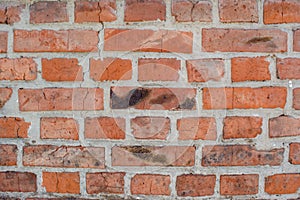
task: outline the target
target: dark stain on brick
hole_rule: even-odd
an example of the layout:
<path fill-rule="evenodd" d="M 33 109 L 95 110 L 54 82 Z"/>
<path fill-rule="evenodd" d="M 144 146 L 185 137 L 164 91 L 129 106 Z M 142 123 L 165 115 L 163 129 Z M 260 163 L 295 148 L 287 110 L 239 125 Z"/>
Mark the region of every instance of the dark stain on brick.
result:
<path fill-rule="evenodd" d="M 173 99 L 177 97 L 176 96 L 175 94 L 164 94 L 157 97 L 158 98 L 152 99 L 150 100 L 150 104 L 161 104 L 169 102 Z"/>
<path fill-rule="evenodd" d="M 146 97 L 149 95 L 149 90 L 141 88 L 137 88 L 139 89 L 136 89 L 132 91 L 130 91 L 131 95 L 130 96 L 129 102 L 129 106 L 133 106 L 140 102 L 141 101 Z"/>
<path fill-rule="evenodd" d="M 188 98 L 181 104 L 180 104 L 178 108 L 181 109 L 190 109 L 194 108 L 195 104 L 196 104 L 195 99 L 192 99 Z"/>
<path fill-rule="evenodd" d="M 254 44 L 252 43 L 256 44 L 254 43 L 268 42 L 272 40 L 274 38 L 272 37 L 255 37 L 247 41 L 247 44 Z"/>
<path fill-rule="evenodd" d="M 150 91 L 149 89 L 139 88 L 131 90 L 130 90 L 126 96 L 124 97 L 120 97 L 114 93 L 112 89 L 110 91 L 111 103 L 111 107 L 114 109 L 118 109 L 127 108 L 131 106 L 133 106 L 140 102 L 144 99 L 149 95 Z"/>
<path fill-rule="evenodd" d="M 134 156 L 146 161 L 150 162 L 166 164 L 167 160 L 166 156 L 164 155 L 160 155 L 152 153 L 152 150 L 146 147 L 140 146 L 127 146 L 122 148 L 132 153 Z"/>

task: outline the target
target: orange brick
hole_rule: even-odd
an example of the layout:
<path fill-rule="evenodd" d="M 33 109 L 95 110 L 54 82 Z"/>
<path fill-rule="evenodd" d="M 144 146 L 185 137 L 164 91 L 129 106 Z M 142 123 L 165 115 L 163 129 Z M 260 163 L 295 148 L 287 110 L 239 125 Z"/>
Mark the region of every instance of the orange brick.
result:
<path fill-rule="evenodd" d="M 31 124 L 31 123 L 23 121 L 25 120 L 21 118 L 7 117 L 1 117 L 0 120 L 0 138 L 27 138 L 28 136 L 28 130 Z"/>
<path fill-rule="evenodd" d="M 17 164 L 17 157 L 18 149 L 16 145 L 4 144 L 0 144 L 0 166 L 16 166 Z"/>
<path fill-rule="evenodd" d="M 277 75 L 279 79 L 300 79 L 300 59 L 298 58 L 286 58 L 284 59 L 277 59 L 276 61 L 277 71 Z"/>
<path fill-rule="evenodd" d="M 8 32 L 0 31 L 0 53 L 4 53 L 7 52 L 8 36 Z"/>
<path fill-rule="evenodd" d="M 26 172 L 2 171 L 4 172 L 0 172 L 0 191 L 3 192 L 36 192 L 37 189 L 36 176 L 34 173 Z"/>
<path fill-rule="evenodd" d="M 269 121 L 269 137 L 273 138 L 276 137 L 283 137 L 296 136 L 300 136 L 300 118 L 296 118 L 289 116 L 278 116 L 280 117 L 271 118 Z"/>
<path fill-rule="evenodd" d="M 0 110 L 10 98 L 12 94 L 12 89 L 10 88 L 0 88 Z"/>
<path fill-rule="evenodd" d="M 300 88 L 297 88 L 293 90 L 293 108 L 297 110 L 300 110 Z"/>
<path fill-rule="evenodd" d="M 295 174 L 297 173 L 293 174 L 276 174 L 265 178 L 265 192 L 267 192 L 269 194 L 291 194 L 295 193 L 296 194 L 298 189 L 300 188 L 300 174 Z"/>
<path fill-rule="evenodd" d="M 289 162 L 292 164 L 296 165 L 300 165 L 300 143 L 291 143 L 289 146 L 290 150 L 289 148 Z"/>
<path fill-rule="evenodd" d="M 14 4 L 15 2 L 10 5 L 9 2 L 3 2 L 1 3 L 0 4 L 0 24 L 12 24 L 20 21 L 21 17 L 20 18 L 21 13 L 25 7 L 24 5 L 18 5 Z"/>
<path fill-rule="evenodd" d="M 255 174 L 246 174 L 244 175 L 221 175 L 220 178 L 220 194 L 223 195 L 247 195 L 256 194 L 258 193 L 259 181 L 259 175 Z"/>
<path fill-rule="evenodd" d="M 137 174 L 132 177 L 131 182 L 131 193 L 134 194 L 154 195 L 170 195 L 171 191 L 170 190 L 170 185 L 171 181 L 170 180 L 170 176 L 166 175 L 152 174 Z"/>

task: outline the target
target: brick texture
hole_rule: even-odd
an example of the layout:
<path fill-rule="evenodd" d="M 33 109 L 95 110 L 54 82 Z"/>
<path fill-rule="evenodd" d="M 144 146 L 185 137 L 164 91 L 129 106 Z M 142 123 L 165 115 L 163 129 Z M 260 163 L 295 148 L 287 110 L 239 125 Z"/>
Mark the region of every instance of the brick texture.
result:
<path fill-rule="evenodd" d="M 277 174 L 270 176 L 266 177 L 265 182 L 265 192 L 266 192 L 270 194 L 289 194 L 296 193 L 300 186 L 300 174 Z"/>
<path fill-rule="evenodd" d="M 1 144 L 0 147 L 0 166 L 15 166 L 17 163 L 17 154 L 18 150 L 16 145 L 11 145 Z"/>
<path fill-rule="evenodd" d="M 31 123 L 24 121 L 25 120 L 21 118 L 7 117 L 1 117 L 0 120 L 0 130 L 1 130 L 0 134 L 0 138 L 27 138 L 28 136 L 28 130 L 30 126 Z"/>
<path fill-rule="evenodd" d="M 4 172 L 0 172 L 0 181 L 1 179 L 0 186 L 0 191 L 3 192 L 35 192 L 37 188 L 36 177 L 36 175 L 32 173 L 28 172 L 22 172 L 6 171 L 2 171 Z"/>
<path fill-rule="evenodd" d="M 277 75 L 279 79 L 300 79 L 300 59 L 298 58 L 286 58 L 284 59 L 278 59 L 276 60 L 277 70 Z"/>
<path fill-rule="evenodd" d="M 247 174 L 245 175 L 222 175 L 220 178 L 220 191 L 221 195 L 246 195 L 257 194 L 258 192 L 258 180 L 259 176 L 255 174 Z"/>
<path fill-rule="evenodd" d="M 134 194 L 154 195 L 170 195 L 170 177 L 166 175 L 150 174 L 136 174 L 131 180 L 131 193 Z"/>

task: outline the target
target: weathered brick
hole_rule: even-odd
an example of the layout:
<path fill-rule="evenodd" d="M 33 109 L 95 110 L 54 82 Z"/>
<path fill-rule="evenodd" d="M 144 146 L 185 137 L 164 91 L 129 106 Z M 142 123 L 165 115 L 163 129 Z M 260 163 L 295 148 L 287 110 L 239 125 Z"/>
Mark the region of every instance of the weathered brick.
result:
<path fill-rule="evenodd" d="M 131 193 L 134 194 L 154 195 L 170 195 L 171 191 L 170 190 L 170 183 L 171 183 L 169 175 L 151 174 L 137 174 L 132 177 L 131 182 Z"/>
<path fill-rule="evenodd" d="M 233 82 L 250 81 L 262 81 L 271 80 L 271 77 L 269 69 L 270 62 L 265 59 L 268 57 L 256 57 L 252 58 L 246 57 L 240 57 L 236 58 L 231 59 L 231 78 Z"/>
<path fill-rule="evenodd" d="M 259 181 L 259 175 L 255 174 L 246 174 L 244 175 L 221 175 L 220 178 L 220 194 L 223 195 L 247 195 L 256 194 L 258 193 Z"/>
<path fill-rule="evenodd" d="M 265 178 L 265 192 L 267 192 L 269 194 L 288 194 L 297 193 L 297 191 L 300 187 L 300 174 L 295 174 L 297 173 L 291 174 L 293 173 L 289 174 L 277 174 L 269 176 Z"/>
<path fill-rule="evenodd" d="M 43 89 L 19 89 L 19 106 L 21 111 L 37 111 L 60 110 L 103 110 L 103 90 L 100 88 L 45 88 Z"/>
<path fill-rule="evenodd" d="M 104 168 L 104 147 L 93 147 L 71 146 L 64 146 L 42 145 L 35 145 L 33 146 L 24 146 L 23 151 L 23 166 L 39 166 L 54 167 L 77 168 L 100 168 L 100 169 Z"/>
<path fill-rule="evenodd" d="M 85 138 L 92 139 L 125 139 L 125 119 L 123 118 L 102 117 L 97 117 L 99 118 L 86 118 L 85 121 Z"/>
<path fill-rule="evenodd" d="M 123 172 L 99 172 L 97 173 L 87 173 L 86 176 L 86 183 L 87 193 L 90 194 L 107 193 L 116 194 L 120 194 L 124 193 L 124 179 L 125 173 Z"/>
<path fill-rule="evenodd" d="M 25 7 L 22 3 L 22 5 L 14 4 L 15 2 L 11 4 L 9 3 L 11 2 L 4 2 L 0 3 L 0 24 L 12 24 L 20 21 L 21 17 L 20 18 L 21 13 Z"/>
<path fill-rule="evenodd" d="M 18 58 L 14 59 L 6 58 L 1 58 L 0 61 L 0 80 L 8 80 L 12 81 L 15 80 L 27 80 L 27 81 L 31 80 L 35 80 L 37 76 L 37 63 L 31 58 Z"/>
<path fill-rule="evenodd" d="M 166 18 L 166 5 L 164 0 L 127 0 L 125 1 L 125 5 L 124 20 L 127 22 L 148 21 L 161 20 L 165 20 Z"/>
<path fill-rule="evenodd" d="M 30 14 L 30 23 L 36 24 L 37 23 L 47 23 L 64 22 L 68 22 L 67 3 L 67 2 L 47 1 L 39 1 L 41 2 L 36 2 L 29 6 Z"/>
<path fill-rule="evenodd" d="M 112 149 L 112 165 L 115 166 L 193 166 L 195 161 L 195 147 L 187 146 L 166 146 L 160 147 L 156 146 L 114 146 Z"/>
<path fill-rule="evenodd" d="M 184 118 L 177 120 L 177 128 L 179 135 L 179 140 L 200 140 L 198 139 L 205 140 L 216 140 L 217 134 L 216 126 L 216 122 L 214 118 L 208 117 L 190 117 L 188 118 Z"/>
<path fill-rule="evenodd" d="M 215 183 L 216 181 L 216 176 L 214 175 L 210 175 L 190 174 L 182 174 L 184 175 L 177 176 L 176 183 L 176 187 L 177 195 L 179 196 L 183 196 L 187 197 L 188 196 L 192 197 L 203 196 L 210 196 L 214 194 Z"/>
<path fill-rule="evenodd" d="M 287 89 L 283 87 L 263 87 L 259 88 L 241 87 L 236 87 L 234 88 L 203 88 L 202 99 L 203 97 L 203 108 L 206 109 L 247 109 L 268 108 L 284 108 L 286 103 Z"/>
<path fill-rule="evenodd" d="M 299 53 L 300 49 L 300 29 L 296 30 L 294 30 L 293 45 L 293 49 L 294 51 L 298 51 Z M 1 41 L 1 37 L 0 35 L 0 39 Z"/>
<path fill-rule="evenodd" d="M 43 139 L 63 139 L 78 140 L 79 136 L 78 137 L 79 127 L 77 121 L 71 118 L 55 117 L 49 118 L 51 117 L 42 117 L 40 123 L 40 137 Z"/>
<path fill-rule="evenodd" d="M 209 166 L 249 166 L 268 165 L 272 166 L 281 164 L 283 160 L 284 149 L 275 149 L 267 151 L 268 150 L 257 150 L 253 147 L 249 145 L 216 145 L 214 146 L 207 146 L 203 147 L 202 152 L 202 166 L 208 167 Z"/>
<path fill-rule="evenodd" d="M 77 29 L 79 30 L 39 30 L 14 30 L 14 48 L 13 46 L 15 52 L 92 52 L 97 51 L 98 37 L 98 32 L 93 30 L 83 30 Z M 1 42 L 1 35 L 0 40 Z"/>
<path fill-rule="evenodd" d="M 280 79 L 300 79 L 300 59 L 298 58 L 290 58 L 278 59 L 277 57 L 276 61 L 277 71 L 277 77 Z"/>
<path fill-rule="evenodd" d="M 297 0 L 265 0 L 264 3 L 264 11 L 263 9 L 264 23 L 266 24 L 270 24 L 289 23 L 299 23 L 300 21 L 300 15 L 299 11 L 300 7 L 300 2 Z"/>
<path fill-rule="evenodd" d="M 56 172 L 44 172 L 42 173 L 43 181 L 42 186 L 45 187 L 46 191 L 50 193 L 62 193 L 75 194 L 79 194 L 80 192 L 80 180 L 79 173 L 77 172 L 60 172 L 62 173 Z"/>
<path fill-rule="evenodd" d="M 278 116 L 280 117 L 271 118 L 269 121 L 269 137 L 273 138 L 276 137 L 283 137 L 296 136 L 300 136 L 300 118 L 296 118 L 289 116 Z"/>
<path fill-rule="evenodd" d="M 0 191 L 3 192 L 36 192 L 37 188 L 36 179 L 36 175 L 32 173 L 26 172 L 20 172 L 6 171 L 2 171 L 4 172 L 0 172 Z"/>
<path fill-rule="evenodd" d="M 144 30 L 136 29 L 113 29 L 109 28 L 104 30 L 104 51 L 135 51 L 158 52 L 186 53 L 192 53 L 193 39 L 193 34 L 190 32 L 177 31 L 169 30 L 160 30 L 156 31 L 148 29 Z"/>
<path fill-rule="evenodd" d="M 258 8 L 257 1 L 255 0 L 245 0 L 241 1 L 237 0 L 219 0 L 219 11 L 220 21 L 223 22 L 258 22 Z"/>
<path fill-rule="evenodd" d="M 0 166 L 13 166 L 17 165 L 17 155 L 18 149 L 16 145 L 4 144 L 0 144 Z"/>
<path fill-rule="evenodd" d="M 212 20 L 212 3 L 209 1 L 197 1 L 195 2 L 187 0 L 172 0 L 172 14 L 178 22 L 193 22 L 197 21 L 202 22 L 211 22 Z"/>
<path fill-rule="evenodd" d="M 137 117 L 133 119 L 131 119 L 131 127 L 133 136 L 137 139 L 153 139 L 166 140 L 167 137 L 170 131 L 170 120 L 169 118 L 159 117 Z"/>
<path fill-rule="evenodd" d="M 99 1 L 76 1 L 75 4 L 75 23 L 92 22 L 109 22 L 114 21 L 117 19 L 116 10 L 116 0 L 103 0 Z"/>
<path fill-rule="evenodd" d="M 212 58 L 214 59 L 200 59 L 188 60 L 187 59 L 186 64 L 188 79 L 189 82 L 204 82 L 212 80 L 213 81 L 220 81 L 224 76 L 225 71 L 224 62 L 222 59 L 216 59 Z"/>
<path fill-rule="evenodd" d="M 47 81 L 83 81 L 83 73 L 82 68 L 78 63 L 78 59 L 74 58 L 54 58 L 52 59 L 42 59 L 42 78 L 46 80 Z"/>
<path fill-rule="evenodd" d="M 254 138 L 258 135 L 262 133 L 262 118 L 260 117 L 250 117 L 238 116 L 235 116 L 231 117 L 226 117 L 223 122 L 224 123 L 223 134 L 223 139 L 242 138 Z"/>
<path fill-rule="evenodd" d="M 111 98 L 111 109 L 123 109 L 127 108 L 132 107 L 136 109 L 159 110 L 191 110 L 195 109 L 196 105 L 195 98 L 196 90 L 192 88 L 145 88 L 123 87 L 112 87 L 110 96 Z"/>
<path fill-rule="evenodd" d="M 31 123 L 25 121 L 24 119 L 15 117 L 1 117 L 0 120 L 0 138 L 27 138 L 28 136 L 28 130 L 31 124 Z"/>
<path fill-rule="evenodd" d="M 4 53 L 7 52 L 8 36 L 8 32 L 2 31 L 0 31 L 0 53 Z"/>
<path fill-rule="evenodd" d="M 162 58 L 156 59 L 144 58 L 140 58 L 138 61 L 138 80 L 141 81 L 177 81 L 179 77 L 179 72 L 181 64 L 180 62 L 181 61 L 174 58 Z"/>
<path fill-rule="evenodd" d="M 91 57 L 90 62 L 90 76 L 93 80 L 98 81 L 104 81 L 123 80 L 127 80 L 131 79 L 132 75 L 132 65 L 131 60 L 127 59 L 113 58 L 104 58 L 103 60 L 97 59 L 92 59 Z"/>
<path fill-rule="evenodd" d="M 216 51 L 225 52 L 283 52 L 287 51 L 287 33 L 280 30 L 272 29 L 222 29 L 213 28 L 209 29 L 202 29 L 202 43 L 203 47 L 202 50 L 208 52 L 218 52 Z"/>
<path fill-rule="evenodd" d="M 300 110 L 300 88 L 297 88 L 293 90 L 293 108 L 297 110 Z"/>
<path fill-rule="evenodd" d="M 289 162 L 292 164 L 296 165 L 300 165 L 300 143 L 291 143 L 289 146 L 290 150 L 289 148 Z"/>
<path fill-rule="evenodd" d="M 12 89 L 10 88 L 0 88 L 0 110 L 10 98 L 12 94 Z"/>

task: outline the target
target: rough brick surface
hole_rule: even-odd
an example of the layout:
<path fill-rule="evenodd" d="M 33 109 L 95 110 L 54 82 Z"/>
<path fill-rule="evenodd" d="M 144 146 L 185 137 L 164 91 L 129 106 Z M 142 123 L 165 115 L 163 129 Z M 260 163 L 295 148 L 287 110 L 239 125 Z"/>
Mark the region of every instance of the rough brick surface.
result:
<path fill-rule="evenodd" d="M 300 110 L 300 88 L 297 88 L 293 90 L 293 108 L 297 110 Z"/>
<path fill-rule="evenodd" d="M 70 59 L 60 58 L 56 58 L 52 59 L 42 59 L 42 78 L 48 81 L 81 81 L 83 80 L 83 76 L 82 67 L 78 64 L 78 60 L 75 58 Z"/>
<path fill-rule="evenodd" d="M 166 175 L 150 174 L 136 174 L 131 180 L 131 193 L 134 194 L 154 195 L 170 195 L 170 176 Z"/>
<path fill-rule="evenodd" d="M 271 118 L 269 121 L 269 135 L 271 138 L 276 137 L 282 137 L 295 136 L 299 136 L 300 134 L 300 118 L 296 118 L 289 116 L 278 116 L 280 117 Z"/>
<path fill-rule="evenodd" d="M 0 120 L 0 138 L 27 138 L 28 136 L 28 130 L 31 124 L 30 122 L 26 122 L 24 119 L 15 117 L 1 117 Z"/>
<path fill-rule="evenodd" d="M 241 138 L 254 138 L 258 135 L 262 133 L 262 118 L 258 117 L 239 117 L 235 116 L 237 117 L 226 117 L 223 122 L 224 124 L 223 133 L 223 137 L 224 139 Z"/>
<path fill-rule="evenodd" d="M 279 79 L 300 79 L 300 59 L 298 58 L 286 58 L 284 59 L 278 59 L 276 60 L 277 70 L 277 75 Z"/>
<path fill-rule="evenodd" d="M 14 23 L 19 22 L 21 19 L 21 13 L 25 7 L 24 5 L 11 5 L 6 2 L 2 2 L 1 4 L 0 2 L 0 23 L 3 24 L 10 24 L 10 25 Z"/>
<path fill-rule="evenodd" d="M 214 175 L 210 175 L 190 174 L 185 174 L 177 177 L 176 182 L 176 186 L 177 194 L 180 196 L 187 196 L 191 197 L 204 196 L 209 196 L 213 195 L 216 180 L 216 176 Z"/>
<path fill-rule="evenodd" d="M 265 192 L 269 193 L 270 194 L 289 194 L 296 193 L 300 186 L 300 174 L 295 174 L 297 173 L 293 174 L 276 174 L 265 178 Z"/>
<path fill-rule="evenodd" d="M 36 2 L 31 5 L 30 6 L 30 23 L 47 23 L 62 22 L 66 22 L 68 21 L 68 17 L 67 8 L 66 9 L 67 3 L 65 2 L 45 1 L 40 1 L 42 2 Z"/>
<path fill-rule="evenodd" d="M 258 182 L 259 176 L 256 174 L 247 174 L 245 175 L 221 175 L 220 180 L 220 194 L 223 195 L 246 195 L 257 194 L 258 192 Z"/>
<path fill-rule="evenodd" d="M 166 5 L 164 0 L 126 0 L 125 3 L 124 20 L 128 22 L 144 21 L 165 20 L 166 18 Z"/>
<path fill-rule="evenodd" d="M 3 192 L 35 192 L 37 188 L 36 179 L 36 175 L 32 173 L 26 172 L 2 171 L 4 172 L 0 172 L 0 191 Z"/>
<path fill-rule="evenodd" d="M 0 88 L 0 109 L 3 107 L 10 98 L 12 94 L 12 89 L 10 88 Z"/>
<path fill-rule="evenodd" d="M 124 193 L 124 179 L 125 173 L 121 172 L 111 172 L 113 173 L 107 172 L 99 172 L 97 173 L 87 173 L 86 176 L 86 181 L 87 193 L 92 194 L 105 193 L 120 194 Z"/>
<path fill-rule="evenodd" d="M 208 52 L 216 52 L 218 51 L 223 52 L 283 52 L 287 51 L 287 33 L 279 30 L 264 29 L 260 30 L 256 29 L 219 29 L 214 28 L 210 29 L 202 29 L 202 50 Z"/>
<path fill-rule="evenodd" d="M 43 175 L 43 181 L 42 186 L 44 186 L 47 192 L 56 193 L 62 193 L 79 194 L 80 192 L 80 182 L 79 173 L 77 172 L 72 173 L 64 172 L 60 173 L 56 172 L 43 172 L 42 177 Z"/>
<path fill-rule="evenodd" d="M 289 147 L 290 148 L 289 151 L 289 161 L 291 164 L 300 165 L 300 143 L 291 143 Z"/>
<path fill-rule="evenodd" d="M 18 150 L 16 145 L 0 144 L 0 166 L 15 166 L 17 163 L 17 156 Z"/>
<path fill-rule="evenodd" d="M 3 31 L 0 31 L 0 53 L 4 53 L 7 52 L 7 47 L 8 33 Z"/>
<path fill-rule="evenodd" d="M 40 125 L 40 137 L 43 139 L 65 139 L 78 140 L 79 136 L 78 135 L 79 130 L 79 126 L 77 121 L 71 118 L 56 117 L 50 118 L 48 118 L 44 117 L 46 118 L 41 118 Z"/>
<path fill-rule="evenodd" d="M 196 21 L 203 22 L 211 22 L 212 20 L 212 3 L 209 1 L 199 1 L 195 2 L 187 0 L 172 0 L 172 11 L 171 9 L 172 14 L 178 22 L 198 22 Z"/>

